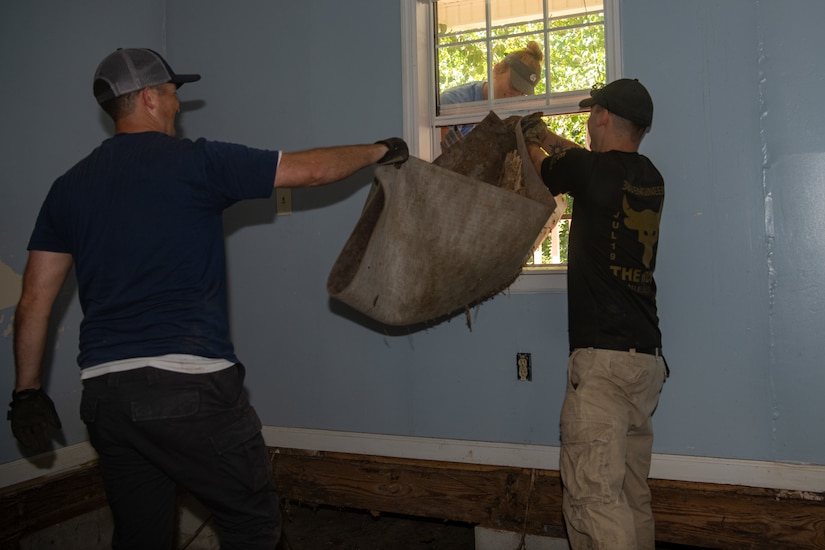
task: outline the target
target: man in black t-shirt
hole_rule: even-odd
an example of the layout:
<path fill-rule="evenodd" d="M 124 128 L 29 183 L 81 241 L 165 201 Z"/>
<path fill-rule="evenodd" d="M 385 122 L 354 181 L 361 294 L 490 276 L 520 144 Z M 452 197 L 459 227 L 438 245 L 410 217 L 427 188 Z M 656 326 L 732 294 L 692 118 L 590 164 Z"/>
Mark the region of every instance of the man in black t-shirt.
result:
<path fill-rule="evenodd" d="M 668 372 L 662 355 L 656 303 L 655 267 L 664 191 L 663 177 L 648 158 L 638 153 L 639 144 L 652 122 L 653 103 L 646 89 L 636 79 L 621 79 L 597 88 L 579 106 L 592 109 L 588 123 L 589 151 L 546 130 L 543 124 L 524 131 L 530 157 L 552 194 L 567 193 L 574 197 L 568 253 L 568 323 L 570 349 L 567 389 L 561 413 L 561 447 L 560 468 L 564 490 L 564 516 L 572 549 L 654 550 L 654 525 L 647 482 L 651 459 L 653 435 L 651 418 Z"/>

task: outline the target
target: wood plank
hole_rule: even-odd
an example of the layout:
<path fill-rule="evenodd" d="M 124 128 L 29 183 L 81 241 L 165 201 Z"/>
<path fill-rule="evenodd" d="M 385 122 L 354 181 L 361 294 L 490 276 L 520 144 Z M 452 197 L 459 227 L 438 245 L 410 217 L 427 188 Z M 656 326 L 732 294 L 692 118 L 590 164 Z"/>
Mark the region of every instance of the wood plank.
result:
<path fill-rule="evenodd" d="M 330 453 L 308 455 L 280 452 L 273 454 L 273 467 L 276 483 L 283 498 L 311 504 L 321 504 L 482 524 L 501 529 L 522 529 L 526 523 L 531 532 L 556 531 L 561 524 L 561 486 L 557 472 L 515 468 L 371 457 Z"/>
<path fill-rule="evenodd" d="M 561 484 L 557 471 L 393 459 L 336 453 L 302 453 L 284 449 L 272 454 L 276 480 L 282 497 L 311 504 L 322 504 L 460 521 L 531 534 L 563 536 L 561 508 Z M 768 550 L 784 549 L 811 550 L 825 548 L 825 495 L 726 485 L 650 480 L 657 526 L 657 541 L 709 548 Z"/>
<path fill-rule="evenodd" d="M 657 528 L 657 540 L 721 549 L 736 548 L 761 549 L 825 549 L 825 495 L 792 491 L 659 480 L 650 480 L 653 499 L 653 507 Z"/>

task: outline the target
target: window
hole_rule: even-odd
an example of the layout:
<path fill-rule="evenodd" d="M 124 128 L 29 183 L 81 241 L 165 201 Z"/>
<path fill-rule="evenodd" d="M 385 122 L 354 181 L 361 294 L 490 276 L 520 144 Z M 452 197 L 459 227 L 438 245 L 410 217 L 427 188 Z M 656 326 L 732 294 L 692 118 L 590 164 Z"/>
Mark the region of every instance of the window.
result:
<path fill-rule="evenodd" d="M 412 154 L 429 161 L 441 154 L 442 129 L 480 122 L 492 109 L 500 117 L 543 112 L 550 127 L 558 133 L 584 144 L 587 114 L 579 114 L 578 102 L 588 96 L 592 85 L 597 82 L 608 82 L 620 76 L 618 0 L 402 0 L 404 118 L 405 136 Z M 531 41 L 539 46 L 543 57 L 541 73 L 535 84 L 534 95 L 496 94 L 494 87 L 488 85 L 486 97 L 465 103 L 441 104 L 441 93 L 452 87 L 470 82 L 494 82 L 496 66 L 508 54 L 523 48 Z M 524 279 L 529 279 L 525 292 L 564 288 L 564 263 L 566 259 L 566 234 L 569 229 L 569 214 L 535 253 L 520 279 L 510 289 L 519 293 Z"/>

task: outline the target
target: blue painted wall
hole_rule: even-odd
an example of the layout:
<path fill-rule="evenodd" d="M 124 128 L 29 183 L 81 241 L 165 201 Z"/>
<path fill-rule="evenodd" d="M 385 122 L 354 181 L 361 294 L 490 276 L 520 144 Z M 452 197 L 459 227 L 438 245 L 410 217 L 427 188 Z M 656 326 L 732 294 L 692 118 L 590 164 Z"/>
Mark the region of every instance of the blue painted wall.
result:
<path fill-rule="evenodd" d="M 814 0 L 730 0 L 726 2 L 622 0 L 624 73 L 645 81 L 656 102 L 655 126 L 642 147 L 666 176 L 667 196 L 657 275 L 666 354 L 673 373 L 656 414 L 656 452 L 677 454 L 825 464 L 819 391 L 825 386 L 822 337 L 825 223 L 819 213 L 825 191 L 825 113 L 818 106 L 825 76 L 823 59 L 825 4 Z M 0 262 L 21 275 L 34 216 L 51 182 L 111 131 L 90 94 L 91 78 L 97 61 L 117 46 L 149 46 L 164 52 L 177 71 L 202 73 L 203 81 L 182 87 L 181 134 L 288 150 L 369 141 L 402 133 L 400 8 L 397 2 L 309 0 L 303 2 L 175 0 L 134 3 L 106 0 L 58 1 L 32 0 L 0 6 L 0 108 L 5 131 L 0 138 Z M 371 177 L 368 169 L 331 188 L 293 191 L 293 215 L 276 217 L 273 200 L 239 204 L 226 213 L 233 335 L 239 355 L 247 365 L 251 397 L 265 424 L 459 439 L 556 445 L 566 362 L 566 299 L 564 294 L 502 295 L 474 310 L 472 332 L 460 317 L 423 332 L 391 334 L 349 318 L 325 293 L 326 276 L 363 207 Z M 80 389 L 74 362 L 80 313 L 70 284 L 55 322 L 58 332 L 47 383 L 64 421 L 65 445 L 87 439 L 77 413 Z M 12 390 L 10 321 L 15 309 L 0 304 L 0 355 L 8 371 L 0 380 L 0 396 Z M 515 380 L 515 354 L 522 351 L 533 353 L 533 382 Z M 7 429 L 0 432 L 0 463 L 22 456 Z"/>
<path fill-rule="evenodd" d="M 819 396 L 825 384 L 822 338 L 825 270 L 823 224 L 820 212 L 825 193 L 825 112 L 818 108 L 825 71 L 825 62 L 818 53 L 825 43 L 820 27 L 825 18 L 825 4 L 811 0 L 710 2 L 665 2 L 623 1 L 625 72 L 647 81 L 656 100 L 655 126 L 644 148 L 663 170 L 668 185 L 658 276 L 667 355 L 677 375 L 667 385 L 657 418 L 657 451 L 825 464 L 825 444 L 819 427 L 825 418 Z"/>

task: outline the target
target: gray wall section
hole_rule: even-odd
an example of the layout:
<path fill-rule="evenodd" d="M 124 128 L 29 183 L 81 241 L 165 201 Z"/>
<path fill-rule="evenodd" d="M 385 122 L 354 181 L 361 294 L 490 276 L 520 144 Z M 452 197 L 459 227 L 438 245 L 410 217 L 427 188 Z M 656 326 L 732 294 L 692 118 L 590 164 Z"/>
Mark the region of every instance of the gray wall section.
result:
<path fill-rule="evenodd" d="M 656 124 L 644 147 L 664 171 L 668 187 L 657 276 L 661 291 L 660 303 L 667 354 L 676 375 L 668 384 L 657 417 L 657 451 L 823 464 L 825 446 L 818 433 L 823 417 L 816 395 L 825 384 L 825 371 L 821 368 L 823 305 L 823 224 L 819 213 L 824 193 L 825 114 L 816 107 L 825 75 L 825 62 L 815 52 L 824 45 L 819 25 L 825 18 L 825 5 L 815 1 L 761 2 L 741 1 L 724 3 L 623 1 L 625 72 L 647 81 L 656 100 Z"/>
<path fill-rule="evenodd" d="M 823 286 L 825 279 L 825 220 L 821 211 L 825 200 L 825 112 L 822 108 L 822 91 L 825 86 L 825 60 L 816 53 L 825 43 L 819 24 L 825 20 L 825 4 L 796 0 L 788 3 L 760 2 L 761 73 L 764 79 L 761 91 L 765 157 L 763 171 L 764 194 L 770 200 L 768 242 L 770 352 L 769 365 L 765 368 L 772 391 L 774 453 L 783 459 L 823 463 L 825 444 L 821 427 L 823 423 L 822 390 L 825 386 L 825 369 L 821 368 L 825 345 L 822 336 L 825 301 Z"/>
<path fill-rule="evenodd" d="M 663 171 L 668 187 L 657 274 L 665 349 L 673 373 L 656 414 L 656 452 L 691 455 L 825 464 L 825 442 L 817 435 L 822 419 L 819 391 L 824 385 L 822 327 L 823 230 L 819 208 L 825 187 L 825 113 L 817 107 L 825 73 L 822 57 L 825 5 L 813 0 L 700 2 L 622 0 L 624 72 L 645 82 L 656 102 L 655 124 L 642 149 Z M 90 94 L 95 63 L 114 47 L 144 45 L 164 51 L 177 71 L 202 73 L 203 81 L 182 87 L 181 134 L 286 150 L 370 141 L 402 133 L 400 13 L 398 2 L 312 0 L 287 4 L 258 0 L 233 3 L 187 0 L 129 3 L 104 0 L 73 3 L 39 0 L 0 7 L 0 96 L 4 127 L 0 159 L 6 175 L 0 185 L 0 261 L 22 274 L 27 240 L 39 205 L 51 182 L 110 132 Z M 472 312 L 472 332 L 461 318 L 412 334 L 377 329 L 328 300 L 325 279 L 362 208 L 372 176 L 368 169 L 333 187 L 293 191 L 294 214 L 276 218 L 271 199 L 237 205 L 226 213 L 233 338 L 248 371 L 248 388 L 264 424 L 272 425 L 475 440 L 556 445 L 566 363 L 566 295 L 501 295 Z M 55 321 L 59 328 L 48 383 L 64 421 L 65 445 L 87 439 L 77 414 L 80 388 L 74 363 L 80 314 L 71 286 Z M 11 366 L 11 307 L 0 311 L 0 353 Z M 533 382 L 516 381 L 515 354 L 524 351 L 533 353 Z M 7 429 L 0 434 L 0 463 L 18 459 L 20 452 Z M 0 394 L 10 395 L 11 374 L 0 378 Z"/>
<path fill-rule="evenodd" d="M 758 15 L 755 2 L 745 0 L 733 2 L 624 2 L 623 15 L 625 74 L 646 81 L 655 100 L 654 127 L 641 148 L 658 164 L 666 180 L 665 210 L 662 222 L 657 268 L 664 347 L 673 375 L 666 385 L 656 418 L 658 452 L 777 459 L 772 443 L 768 309 L 759 89 Z"/>

